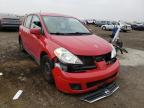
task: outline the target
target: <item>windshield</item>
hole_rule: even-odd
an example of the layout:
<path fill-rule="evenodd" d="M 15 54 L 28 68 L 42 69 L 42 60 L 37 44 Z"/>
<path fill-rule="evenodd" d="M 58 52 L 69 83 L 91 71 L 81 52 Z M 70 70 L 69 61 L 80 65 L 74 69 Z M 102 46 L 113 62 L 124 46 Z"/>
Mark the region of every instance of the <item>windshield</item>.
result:
<path fill-rule="evenodd" d="M 87 28 L 81 23 L 77 20 L 78 19 L 68 17 L 54 16 L 43 16 L 43 19 L 49 33 L 52 34 L 60 35 L 69 34 L 91 34 Z"/>

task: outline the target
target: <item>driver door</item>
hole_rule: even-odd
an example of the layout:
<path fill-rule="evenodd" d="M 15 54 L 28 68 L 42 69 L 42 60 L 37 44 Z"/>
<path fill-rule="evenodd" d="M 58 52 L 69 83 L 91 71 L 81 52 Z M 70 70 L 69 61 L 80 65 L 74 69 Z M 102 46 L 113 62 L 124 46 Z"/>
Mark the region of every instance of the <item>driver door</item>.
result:
<path fill-rule="evenodd" d="M 31 32 L 30 39 L 31 44 L 30 49 L 32 54 L 37 61 L 39 57 L 39 54 L 42 48 L 42 44 L 41 39 L 42 41 L 43 35 L 41 34 L 39 35 L 33 34 Z M 42 30 L 42 28 L 40 20 L 38 16 L 37 15 L 33 15 L 32 21 L 31 24 L 31 29 L 34 28 L 40 28 L 38 29 Z"/>

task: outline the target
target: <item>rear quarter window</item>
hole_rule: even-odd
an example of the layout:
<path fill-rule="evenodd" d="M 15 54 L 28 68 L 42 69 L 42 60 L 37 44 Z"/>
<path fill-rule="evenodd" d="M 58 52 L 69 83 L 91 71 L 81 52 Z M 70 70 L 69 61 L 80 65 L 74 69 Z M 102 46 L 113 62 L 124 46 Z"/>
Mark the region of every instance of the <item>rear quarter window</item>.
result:
<path fill-rule="evenodd" d="M 22 25 L 25 26 L 26 18 L 28 17 L 24 17 L 22 20 Z"/>
<path fill-rule="evenodd" d="M 24 25 L 26 28 L 30 28 L 32 17 L 33 16 L 27 16 L 27 19 L 26 17 Z"/>

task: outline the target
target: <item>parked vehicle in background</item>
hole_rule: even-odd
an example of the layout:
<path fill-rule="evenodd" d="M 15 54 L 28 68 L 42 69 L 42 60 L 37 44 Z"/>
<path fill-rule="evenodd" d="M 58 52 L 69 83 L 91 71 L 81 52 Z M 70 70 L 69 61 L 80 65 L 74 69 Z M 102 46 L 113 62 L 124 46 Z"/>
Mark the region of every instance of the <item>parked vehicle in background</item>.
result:
<path fill-rule="evenodd" d="M 19 45 L 21 51 L 27 51 L 31 55 L 32 55 L 37 62 L 41 67 L 42 73 L 45 79 L 50 82 L 54 81 L 56 85 L 57 89 L 66 93 L 74 94 L 83 93 L 87 92 L 92 91 L 100 87 L 103 87 L 114 82 L 119 71 L 119 62 L 116 56 L 116 51 L 113 45 L 109 43 L 105 40 L 91 33 L 80 21 L 73 17 L 69 16 L 62 15 L 56 14 L 45 14 L 39 13 L 41 14 L 31 14 L 25 17 L 24 21 L 20 27 L 19 32 Z"/>
<path fill-rule="evenodd" d="M 96 20 L 94 19 L 87 19 L 86 22 L 86 24 L 95 24 Z"/>
<path fill-rule="evenodd" d="M 86 25 L 87 23 L 87 21 L 83 19 L 84 20 L 80 20 L 82 23 Z"/>
<path fill-rule="evenodd" d="M 123 22 L 117 22 L 117 24 L 121 29 L 121 31 L 126 32 L 132 30 L 131 25 L 127 24 Z"/>
<path fill-rule="evenodd" d="M 21 22 L 19 18 L 20 17 L 14 16 L 16 15 L 6 14 L 0 14 L 0 29 L 6 28 L 13 29 L 18 29 L 20 24 L 21 24 Z"/>
<path fill-rule="evenodd" d="M 103 25 L 101 27 L 102 30 L 111 30 L 115 27 L 118 27 L 111 22 L 112 21 L 105 21 L 107 22 Z"/>
<path fill-rule="evenodd" d="M 23 21 L 25 16 L 19 16 L 20 24 L 21 25 Z"/>
<path fill-rule="evenodd" d="M 119 28 L 120 26 L 121 30 L 121 31 L 126 32 L 131 30 L 132 28 L 130 27 L 132 26 L 121 22 L 112 22 L 114 23 L 110 22 L 106 24 L 101 26 L 102 30 L 113 30 L 115 26 L 116 27 Z"/>
<path fill-rule="evenodd" d="M 101 27 L 102 25 L 106 25 L 111 21 L 96 21 L 95 24 L 97 27 Z"/>
<path fill-rule="evenodd" d="M 137 24 L 132 24 L 131 26 L 133 30 L 138 30 L 143 31 L 144 29 L 144 24 L 140 23 L 135 23 Z"/>

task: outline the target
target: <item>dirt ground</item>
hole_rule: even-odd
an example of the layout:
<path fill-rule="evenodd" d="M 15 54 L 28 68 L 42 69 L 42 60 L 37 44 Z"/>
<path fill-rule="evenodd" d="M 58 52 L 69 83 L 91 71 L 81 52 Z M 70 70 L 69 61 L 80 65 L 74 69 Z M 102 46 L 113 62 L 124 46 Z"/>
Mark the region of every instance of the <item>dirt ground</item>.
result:
<path fill-rule="evenodd" d="M 120 35 L 125 44 L 125 47 L 128 48 L 129 53 L 124 55 L 120 55 L 119 57 L 121 61 L 121 66 L 120 73 L 117 79 L 117 82 L 120 87 L 118 91 L 111 96 L 91 104 L 85 102 L 80 100 L 80 95 L 67 95 L 60 92 L 56 89 L 54 85 L 47 83 L 43 78 L 40 72 L 40 68 L 30 56 L 24 53 L 20 53 L 18 49 L 18 43 L 17 39 L 18 33 L 14 31 L 1 31 L 0 34 L 0 70 L 3 74 L 3 76 L 0 76 L 0 108 L 84 108 L 140 108 L 144 108 L 144 31 L 132 31 L 125 33 L 120 33 Z M 110 31 L 103 31 L 99 28 L 92 26 L 88 27 L 96 34 L 104 38 L 105 39 L 109 40 Z M 18 100 L 13 101 L 12 99 L 16 92 L 20 89 L 24 91 Z"/>

